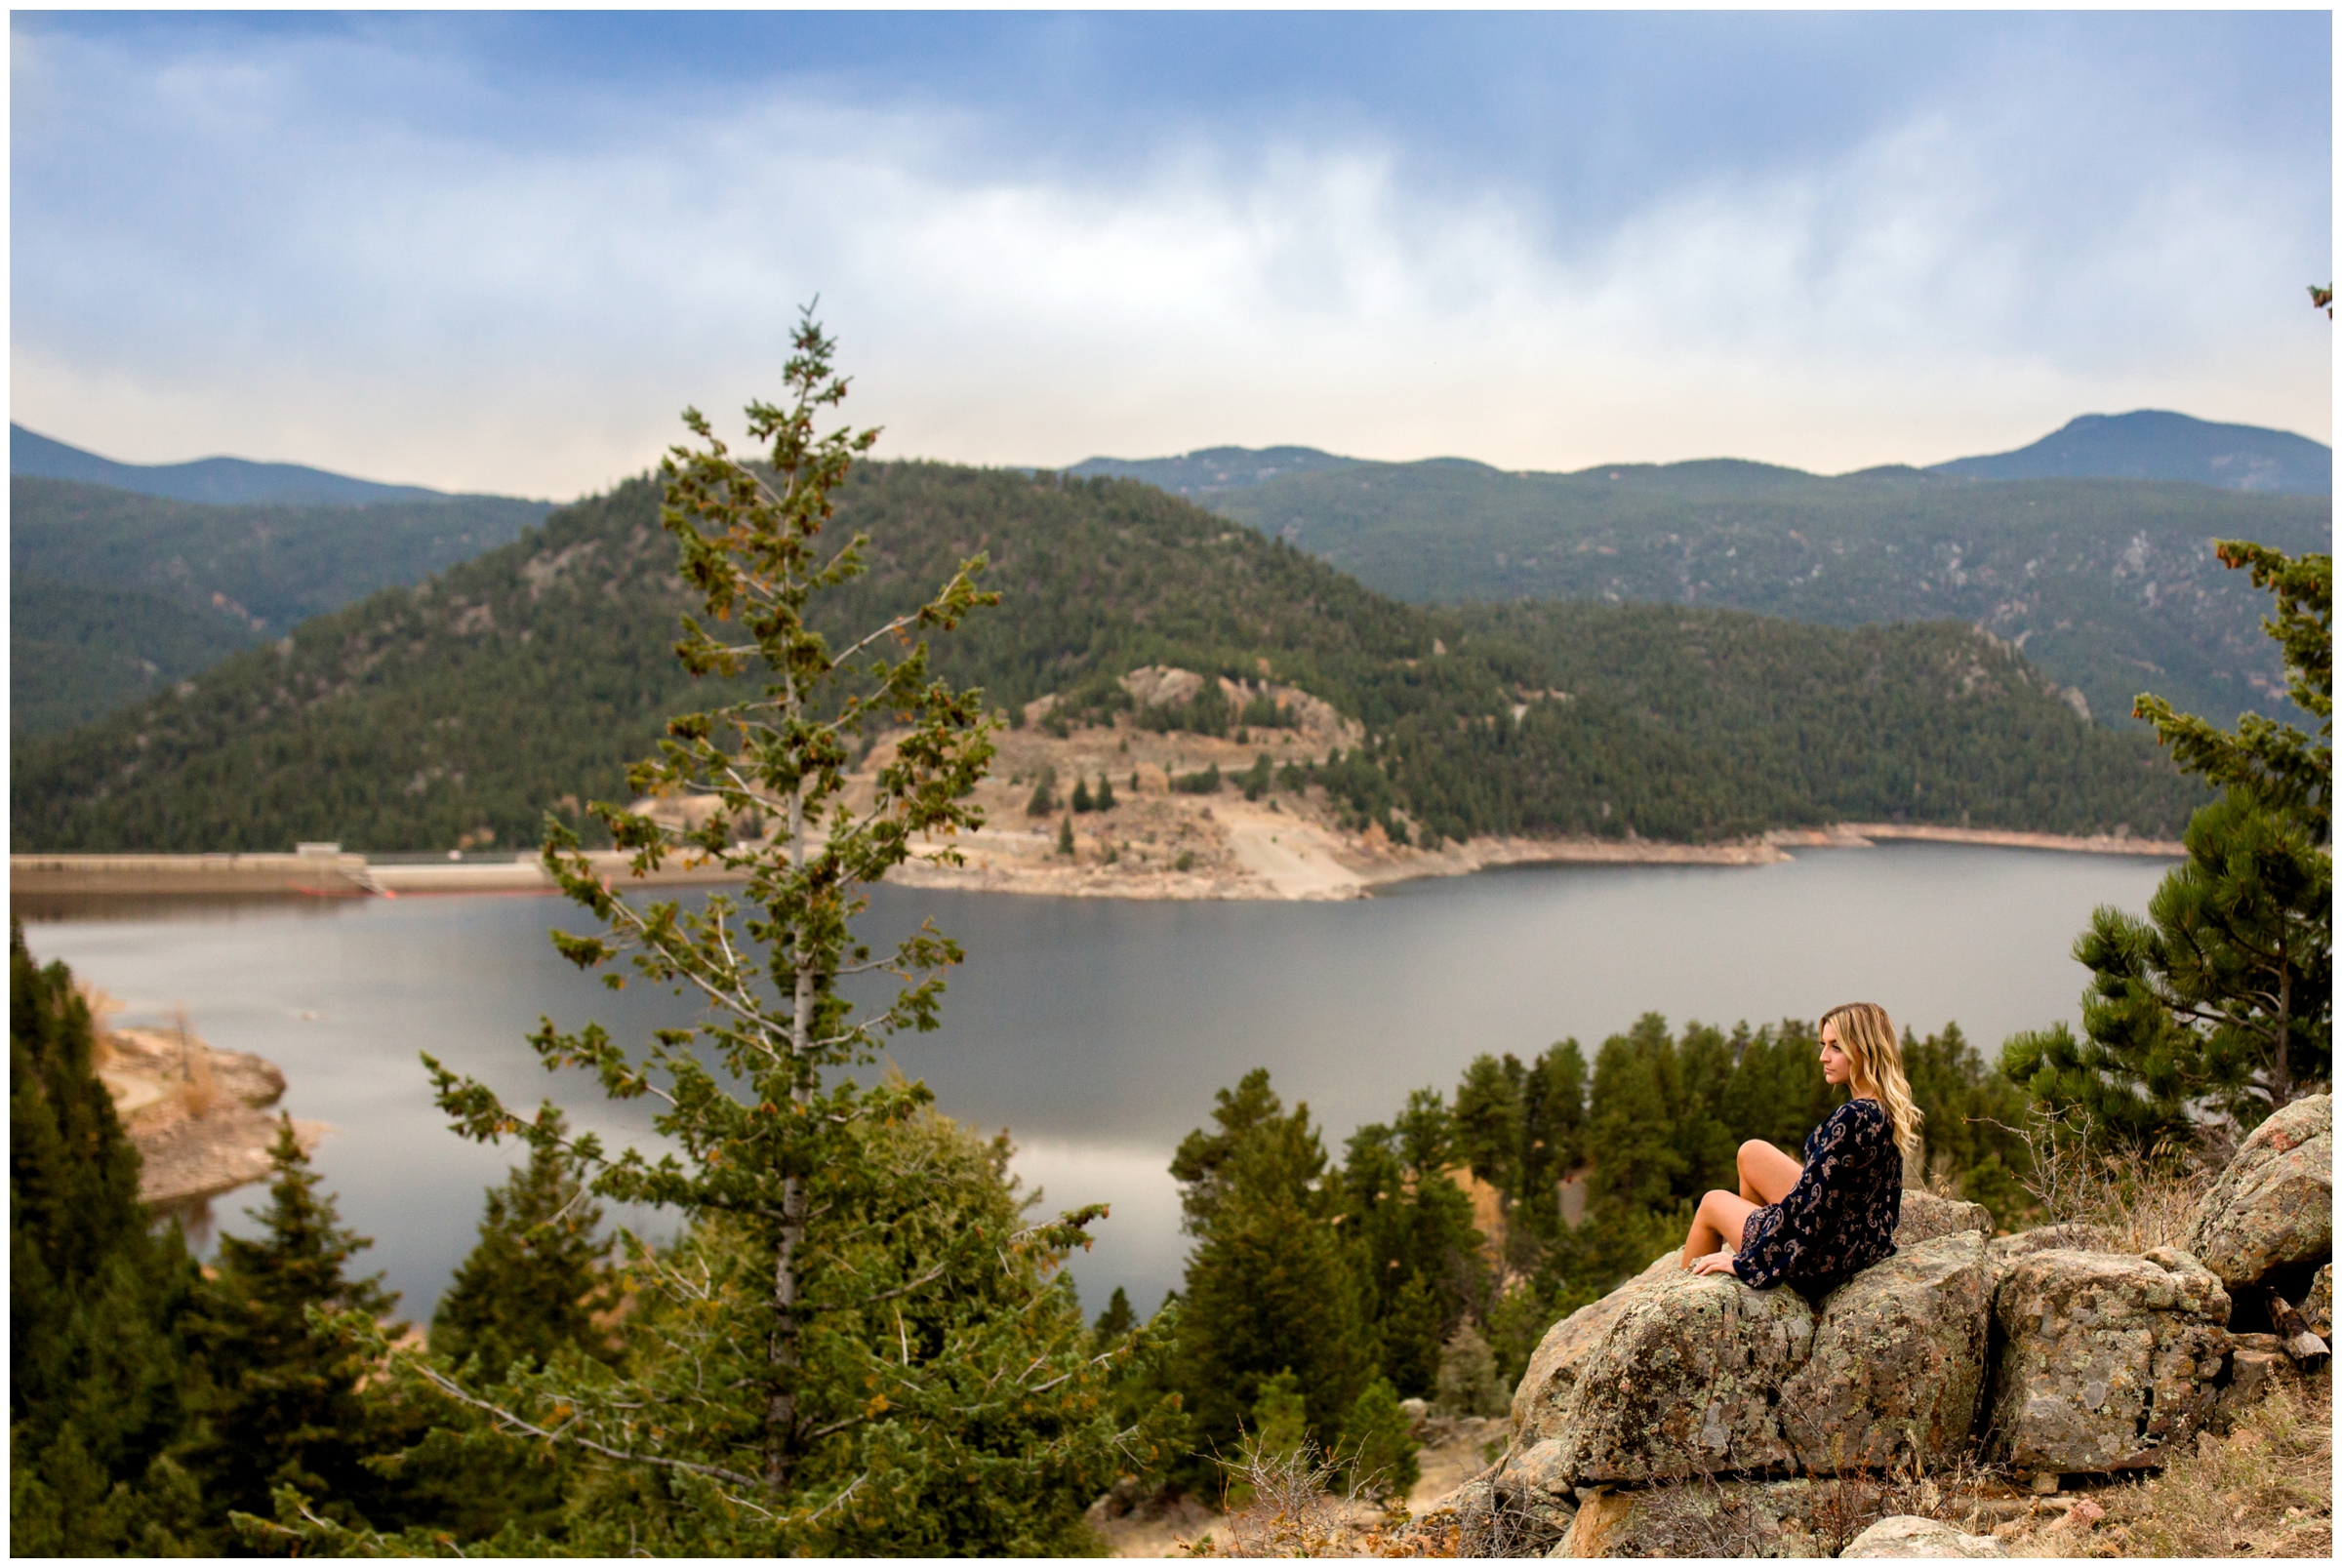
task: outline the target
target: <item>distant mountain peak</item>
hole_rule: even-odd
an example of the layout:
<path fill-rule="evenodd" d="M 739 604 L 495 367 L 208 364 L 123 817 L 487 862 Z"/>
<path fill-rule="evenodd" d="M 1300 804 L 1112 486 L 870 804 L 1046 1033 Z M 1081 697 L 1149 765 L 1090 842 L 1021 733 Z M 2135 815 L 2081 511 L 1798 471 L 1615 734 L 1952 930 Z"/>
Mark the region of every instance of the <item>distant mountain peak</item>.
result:
<path fill-rule="evenodd" d="M 2295 433 L 2248 425 L 2212 422 L 2170 411 L 2141 410 L 2119 415 L 2085 414 L 2027 447 L 2004 453 L 1960 459 L 1931 466 L 1927 471 L 1951 477 L 1996 480 L 2053 478 L 2122 478 L 2195 483 L 2224 489 L 2276 494 L 2329 495 L 2332 489 L 2332 449 Z"/>
<path fill-rule="evenodd" d="M 378 483 L 303 465 L 220 457 L 167 464 L 121 463 L 10 422 L 11 475 L 89 483 L 172 500 L 214 504 L 366 504 L 448 500 L 447 493 L 422 487 Z"/>
<path fill-rule="evenodd" d="M 1246 488 L 1276 478 L 1329 471 L 1353 465 L 1361 461 L 1300 446 L 1279 446 L 1261 449 L 1222 446 L 1196 450 L 1177 457 L 1133 460 L 1100 457 L 1089 459 L 1065 470 L 1070 476 L 1132 478 L 1149 483 L 1176 495 L 1194 496 Z"/>

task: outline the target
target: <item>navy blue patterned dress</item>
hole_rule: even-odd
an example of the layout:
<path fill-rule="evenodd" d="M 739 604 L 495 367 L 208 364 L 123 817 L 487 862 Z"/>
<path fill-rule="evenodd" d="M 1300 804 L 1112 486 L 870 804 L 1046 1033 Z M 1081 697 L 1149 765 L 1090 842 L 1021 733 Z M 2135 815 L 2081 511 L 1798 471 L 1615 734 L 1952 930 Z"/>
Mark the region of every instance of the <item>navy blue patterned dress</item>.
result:
<path fill-rule="evenodd" d="M 1902 1190 L 1902 1161 L 1889 1116 L 1878 1101 L 1861 1097 L 1837 1107 L 1805 1141 L 1803 1172 L 1794 1188 L 1777 1203 L 1757 1208 L 1745 1223 L 1733 1270 L 1742 1281 L 1760 1290 L 1791 1282 L 1808 1296 L 1820 1294 L 1895 1252 L 1893 1237 L 1899 1219 Z"/>

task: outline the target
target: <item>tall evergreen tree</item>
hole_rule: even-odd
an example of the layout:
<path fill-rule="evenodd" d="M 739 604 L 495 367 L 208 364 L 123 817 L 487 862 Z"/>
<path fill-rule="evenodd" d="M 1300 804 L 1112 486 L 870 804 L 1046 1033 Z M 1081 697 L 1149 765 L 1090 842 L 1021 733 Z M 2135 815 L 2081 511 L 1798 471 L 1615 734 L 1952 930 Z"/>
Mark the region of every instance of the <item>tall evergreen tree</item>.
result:
<path fill-rule="evenodd" d="M 431 1351 L 459 1364 L 477 1354 L 481 1380 L 500 1384 L 513 1359 L 525 1356 L 543 1366 L 558 1350 L 571 1347 L 608 1360 L 607 1335 L 594 1328 L 594 1318 L 617 1305 L 606 1264 L 615 1240 L 600 1234 L 602 1212 L 559 1145 L 548 1143 L 532 1146 L 529 1159 L 500 1187 L 489 1189 L 478 1240 L 436 1307 L 428 1336 Z M 566 1118 L 549 1105 L 542 1114 L 559 1138 L 567 1138 Z"/>
<path fill-rule="evenodd" d="M 1216 1132 L 1194 1131 L 1182 1142 L 1171 1168 L 1183 1188 L 1187 1227 L 1201 1239 L 1189 1261 L 1171 1378 L 1185 1400 L 1194 1450 L 1201 1455 L 1232 1455 L 1265 1382 L 1289 1372 L 1297 1382 L 1312 1440 L 1329 1449 L 1373 1370 L 1371 1347 L 1325 1182 L 1325 1153 L 1304 1105 L 1287 1114 L 1263 1068 L 1217 1095 Z"/>
<path fill-rule="evenodd" d="M 2292 558 L 2255 543 L 2221 542 L 2219 558 L 2276 595 L 2277 615 L 2262 624 L 2282 649 L 2294 703 L 2322 721 L 2317 738 L 2266 716 L 2245 713 L 2231 732 L 2142 695 L 2134 711 L 2151 722 L 2181 767 L 2223 788 L 2222 798 L 2197 812 L 2184 836 L 2189 858 L 2158 889 L 2144 922 L 2110 905 L 2097 909 L 2074 952 L 2093 975 L 2083 1002 L 2083 1038 L 2062 1026 L 2017 1035 L 2003 1046 L 2002 1069 L 2040 1105 L 2083 1109 L 2096 1135 L 2139 1144 L 2187 1130 L 2198 1116 L 2212 1112 L 2247 1129 L 2292 1098 L 2331 1079 L 2332 952 L 2332 629 L 2330 554 Z"/>
<path fill-rule="evenodd" d="M 348 1270 L 357 1254 L 373 1244 L 341 1226 L 333 1197 L 323 1192 L 287 1116 L 270 1150 L 274 1176 L 258 1239 L 222 1235 L 212 1274 L 197 1287 L 189 1321 L 206 1432 L 189 1454 L 212 1514 L 271 1515 L 273 1488 L 295 1486 L 348 1522 L 397 1522 L 397 1490 L 364 1462 L 401 1449 L 421 1435 L 420 1425 L 389 1402 L 361 1388 L 378 1369 L 371 1345 L 346 1327 L 311 1322 L 309 1311 L 347 1312 L 374 1323 L 386 1317 L 397 1300 L 375 1276 L 353 1277 Z"/>
<path fill-rule="evenodd" d="M 196 1274 L 175 1226 L 155 1235 L 139 1195 L 140 1163 L 96 1071 L 94 1021 L 64 965 L 35 966 L 16 922 L 11 923 L 11 1546 L 18 1555 L 170 1554 L 209 1545 L 196 1528 L 193 1487 L 168 1454 L 185 1429 L 182 1316 Z"/>
<path fill-rule="evenodd" d="M 392 1375 L 594 1463 L 606 1502 L 582 1511 L 573 1549 L 650 1550 L 700 1553 L 964 1550 L 1027 1555 L 1075 1545 L 1082 1508 L 1125 1463 L 1149 1464 L 1157 1429 L 1115 1427 L 1107 1396 L 1113 1365 L 1147 1350 L 1146 1330 L 1099 1359 L 1058 1266 L 1102 1207 L 1030 1225 L 1005 1171 L 1007 1148 L 974 1146 L 932 1111 L 926 1088 L 890 1076 L 866 1087 L 844 1070 L 869 1065 L 884 1034 L 936 1027 L 943 971 L 962 956 L 930 923 L 878 958 L 853 933 L 871 885 L 908 860 L 916 841 L 981 825 L 969 798 L 991 755 L 984 694 L 932 678 L 923 631 L 949 630 L 992 596 L 975 586 L 984 559 L 965 560 L 933 598 L 835 646 L 811 620 L 817 599 L 866 571 L 864 538 L 833 551 L 819 540 L 848 469 L 876 434 L 816 426 L 846 394 L 828 341 L 808 313 L 796 334 L 787 406 L 749 405 L 749 438 L 771 446 L 766 464 L 736 460 L 695 410 L 684 418 L 704 448 L 677 447 L 665 464 L 664 525 L 680 546 L 682 575 L 724 640 L 688 616 L 677 655 L 693 676 L 761 676 L 759 692 L 672 721 L 661 754 L 628 770 L 634 794 L 708 793 L 716 807 L 689 830 L 600 801 L 591 810 L 644 877 L 669 860 L 719 864 L 746 878 L 745 898 L 712 893 L 700 909 L 620 897 L 558 819 L 546 819 L 546 867 L 599 925 L 591 935 L 554 934 L 558 950 L 588 972 L 625 958 L 632 976 L 706 1004 L 699 1022 L 629 1050 L 593 1025 L 572 1034 L 546 1022 L 531 1041 L 547 1066 L 590 1066 L 613 1097 L 658 1099 L 655 1127 L 674 1150 L 657 1159 L 512 1112 L 490 1088 L 430 1062 L 442 1106 L 472 1139 L 519 1138 L 577 1160 L 597 1198 L 666 1205 L 690 1226 L 678 1247 L 627 1259 L 641 1306 L 629 1354 L 615 1368 L 571 1356 L 484 1389 L 442 1361 L 393 1353 Z M 867 808 L 845 798 L 855 737 L 903 726 Z M 904 986 L 884 1009 L 859 1017 L 845 994 L 854 976 L 891 973 Z M 751 816 L 775 824 L 769 839 L 743 841 L 733 824 Z"/>

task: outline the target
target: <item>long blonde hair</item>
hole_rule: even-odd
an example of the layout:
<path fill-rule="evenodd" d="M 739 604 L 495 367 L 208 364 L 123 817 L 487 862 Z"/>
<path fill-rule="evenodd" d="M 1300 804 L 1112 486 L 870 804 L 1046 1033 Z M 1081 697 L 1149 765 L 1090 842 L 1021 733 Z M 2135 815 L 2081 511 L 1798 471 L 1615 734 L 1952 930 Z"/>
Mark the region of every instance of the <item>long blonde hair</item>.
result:
<path fill-rule="evenodd" d="M 1915 1179 L 1924 1174 L 1912 1170 L 1923 1147 L 1920 1125 L 1924 1117 L 1913 1099 L 1903 1065 L 1899 1038 L 1885 1010 L 1873 1002 L 1854 1002 L 1837 1005 L 1824 1014 L 1818 1028 L 1837 1023 L 1839 1045 L 1850 1059 L 1852 1095 L 1877 1099 L 1888 1113 L 1909 1176 Z"/>

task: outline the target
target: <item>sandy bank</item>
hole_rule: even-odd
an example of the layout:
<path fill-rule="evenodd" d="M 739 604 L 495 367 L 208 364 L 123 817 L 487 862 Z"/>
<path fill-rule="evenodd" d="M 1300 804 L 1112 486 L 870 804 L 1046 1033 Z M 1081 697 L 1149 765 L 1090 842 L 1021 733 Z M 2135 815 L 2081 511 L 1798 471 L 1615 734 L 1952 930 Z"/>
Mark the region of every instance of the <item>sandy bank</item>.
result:
<path fill-rule="evenodd" d="M 141 1199 L 151 1204 L 174 1204 L 216 1195 L 267 1177 L 280 1119 L 271 1108 L 286 1090 L 282 1071 L 257 1056 L 215 1049 L 183 1028 L 101 1029 L 98 1073 L 109 1091 L 126 1133 L 141 1156 Z M 295 1136 L 304 1150 L 312 1150 L 330 1128 L 320 1122 L 295 1122 Z"/>

